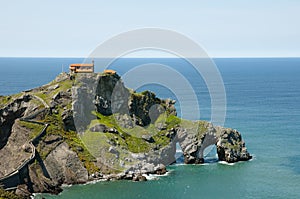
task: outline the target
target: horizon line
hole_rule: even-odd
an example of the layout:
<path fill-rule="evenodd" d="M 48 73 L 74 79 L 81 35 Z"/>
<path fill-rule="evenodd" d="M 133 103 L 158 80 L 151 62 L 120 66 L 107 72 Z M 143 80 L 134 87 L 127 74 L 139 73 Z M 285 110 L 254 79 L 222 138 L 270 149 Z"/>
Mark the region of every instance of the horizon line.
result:
<path fill-rule="evenodd" d="M 226 58 L 230 59 L 239 58 L 243 59 L 252 58 L 300 58 L 300 56 L 281 56 L 283 57 L 275 56 L 255 56 L 251 57 L 253 56 L 232 56 L 217 56 L 213 57 L 206 57 L 209 58 L 213 59 Z M 0 58 L 57 58 L 66 59 L 70 58 L 87 59 L 92 59 L 94 58 L 90 57 L 77 57 L 73 56 L 69 57 L 68 56 L 64 57 L 54 56 L 35 56 L 37 57 L 29 56 L 0 56 Z M 182 57 L 149 57 L 145 56 L 147 57 L 120 57 L 118 58 L 127 59 L 146 59 L 144 58 L 153 59 L 171 59 L 171 58 L 175 59 L 180 58 L 184 58 Z M 99 58 L 95 57 L 94 59 L 112 59 L 110 57 L 104 58 Z M 190 58 L 194 59 L 198 57 L 188 57 L 186 58 Z"/>

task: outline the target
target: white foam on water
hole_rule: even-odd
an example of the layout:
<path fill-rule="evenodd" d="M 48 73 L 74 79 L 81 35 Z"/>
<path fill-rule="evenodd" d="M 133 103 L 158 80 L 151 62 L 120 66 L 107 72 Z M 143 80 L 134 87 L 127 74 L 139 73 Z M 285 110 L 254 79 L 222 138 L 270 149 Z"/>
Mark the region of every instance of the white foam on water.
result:
<path fill-rule="evenodd" d="M 147 180 L 157 180 L 160 179 L 156 176 L 149 174 L 150 175 L 144 174 L 143 173 L 144 178 L 145 176 Z"/>
<path fill-rule="evenodd" d="M 170 165 L 172 166 L 186 166 L 190 165 L 199 166 L 206 166 L 211 165 L 216 163 L 218 162 L 205 162 L 207 163 L 197 164 L 192 164 L 178 163 Z"/>
<path fill-rule="evenodd" d="M 106 179 L 96 179 L 98 180 L 93 180 L 85 183 L 82 185 L 95 184 L 99 182 L 104 182 L 108 180 Z"/>
<path fill-rule="evenodd" d="M 229 163 L 225 161 L 220 161 L 217 163 L 230 166 L 233 166 L 237 163 Z"/>
<path fill-rule="evenodd" d="M 253 157 L 249 160 L 247 161 L 251 161 L 256 160 L 256 155 L 255 154 L 251 154 L 252 156 Z"/>
<path fill-rule="evenodd" d="M 173 170 L 169 170 L 169 171 L 162 175 L 152 174 L 146 175 L 148 174 L 143 174 L 144 178 L 145 176 L 147 180 L 159 180 L 160 177 L 164 177 L 169 175 Z"/>
<path fill-rule="evenodd" d="M 61 187 L 63 188 L 67 188 L 72 186 L 74 185 L 66 184 L 62 184 Z"/>

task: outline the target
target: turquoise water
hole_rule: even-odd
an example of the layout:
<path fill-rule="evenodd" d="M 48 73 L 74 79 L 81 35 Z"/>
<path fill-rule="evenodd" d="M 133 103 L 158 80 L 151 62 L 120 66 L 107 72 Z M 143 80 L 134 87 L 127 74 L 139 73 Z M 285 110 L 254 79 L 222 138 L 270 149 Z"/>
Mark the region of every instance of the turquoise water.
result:
<path fill-rule="evenodd" d="M 202 165 L 174 165 L 169 167 L 170 172 L 168 176 L 159 177 L 159 180 L 136 183 L 128 181 L 102 182 L 86 185 L 78 185 L 66 188 L 63 193 L 57 196 L 42 195 L 46 198 L 127 198 L 255 198 L 300 198 L 300 88 L 300 59 L 279 58 L 275 59 L 215 59 L 216 64 L 220 71 L 225 85 L 227 98 L 227 113 L 225 126 L 236 128 L 242 133 L 248 149 L 255 157 L 252 161 L 228 165 L 213 163 Z M 16 59 L 0 58 L 1 69 L 7 67 L 6 71 L 0 73 L 0 95 L 18 92 L 22 90 L 48 82 L 61 71 L 61 64 L 73 63 L 82 59 Z M 203 84 L 194 86 L 200 99 L 201 119 L 209 119 L 210 111 L 206 106 L 210 104 L 209 95 Z M 131 59 L 129 60 L 121 60 L 111 67 L 113 68 L 122 64 L 123 68 L 120 68 L 120 74 L 134 64 L 148 63 L 150 59 Z M 142 87 L 152 89 L 161 97 L 174 97 L 171 91 L 156 85 L 151 85 Z M 184 64 L 181 60 L 171 59 L 159 59 L 158 61 L 170 65 L 175 68 Z M 191 81 L 198 81 L 191 70 L 187 68 L 182 68 Z M 28 80 L 27 76 L 31 74 L 31 70 L 37 73 Z M 29 70 L 24 70 L 24 66 L 29 66 Z"/>

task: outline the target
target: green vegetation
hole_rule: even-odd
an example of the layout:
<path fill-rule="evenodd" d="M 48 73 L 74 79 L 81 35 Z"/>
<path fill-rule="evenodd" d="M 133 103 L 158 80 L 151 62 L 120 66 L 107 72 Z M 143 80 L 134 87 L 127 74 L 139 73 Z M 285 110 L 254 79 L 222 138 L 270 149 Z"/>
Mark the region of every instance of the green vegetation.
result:
<path fill-rule="evenodd" d="M 169 144 L 171 140 L 166 135 L 167 131 L 166 130 L 162 130 L 164 131 L 161 131 L 154 135 L 153 138 L 155 141 L 156 145 L 161 146 L 161 147 L 165 146 Z"/>
<path fill-rule="evenodd" d="M 76 152 L 81 162 L 83 162 L 86 169 L 88 170 L 89 174 L 91 174 L 99 171 L 99 168 L 94 164 L 96 161 L 95 157 L 88 151 L 86 147 L 83 143 L 81 139 L 79 138 L 77 133 L 73 131 L 68 131 L 64 136 L 64 137 L 66 141 L 72 149 L 72 150 Z"/>
<path fill-rule="evenodd" d="M 43 100 L 48 104 L 49 102 L 49 97 L 47 93 L 45 92 L 41 92 L 33 94 L 35 95 Z"/>
<path fill-rule="evenodd" d="M 117 122 L 114 115 L 106 116 L 103 115 L 97 112 L 93 112 L 93 114 L 97 116 L 97 120 L 93 120 L 90 125 L 90 127 L 94 126 L 96 124 L 103 124 L 109 128 L 115 128 L 118 132 L 118 134 L 114 134 L 114 139 L 115 137 L 118 141 L 119 145 L 125 148 L 134 153 L 148 152 L 150 149 L 150 145 L 148 142 L 141 138 L 141 133 L 146 131 L 145 130 L 145 129 L 141 127 L 137 126 L 133 128 L 129 129 L 122 128 Z M 97 134 L 89 132 L 88 131 L 85 135 L 85 136 L 89 136 L 89 139 L 94 139 L 90 137 L 92 136 L 97 136 Z M 109 134 L 105 134 L 107 140 L 108 139 L 109 139 L 110 134 L 108 133 Z M 137 135 L 139 132 L 139 136 Z"/>
<path fill-rule="evenodd" d="M 189 129 L 190 131 L 195 133 L 198 137 L 199 138 L 200 138 L 207 132 L 208 122 L 204 121 L 193 121 L 181 119 L 180 126 L 186 129 Z"/>
<path fill-rule="evenodd" d="M 207 131 L 207 124 L 209 124 L 205 121 L 198 121 L 198 135 L 200 135 L 200 136 L 206 133 Z"/>
<path fill-rule="evenodd" d="M 68 79 L 68 80 L 63 81 L 59 83 L 60 88 L 59 86 L 58 90 L 61 91 L 65 91 L 71 88 L 72 88 L 72 86 L 74 82 L 74 80 L 72 80 Z"/>
<path fill-rule="evenodd" d="M 150 148 L 150 144 L 146 141 L 144 139 L 132 136 L 130 136 L 126 139 L 126 143 L 128 147 L 128 150 L 134 153 L 149 152 Z"/>
<path fill-rule="evenodd" d="M 169 115 L 166 119 L 167 129 L 173 128 L 179 125 L 182 121 L 181 119 L 174 115 Z"/>
<path fill-rule="evenodd" d="M 36 137 L 36 136 L 40 134 L 44 127 L 44 125 L 40 124 L 33 123 L 24 121 L 19 121 L 20 126 L 24 127 L 30 130 L 32 132 L 29 134 L 29 138 L 32 139 Z"/>
<path fill-rule="evenodd" d="M 76 152 L 79 158 L 83 163 L 86 168 L 90 174 L 100 170 L 99 169 L 95 164 L 96 160 L 89 152 L 76 132 L 72 131 L 65 131 L 62 119 L 60 113 L 56 114 L 48 114 L 43 122 L 47 123 L 51 124 L 50 125 L 47 130 L 47 133 L 45 137 L 51 135 L 58 135 L 62 136 L 63 140 L 69 145 L 74 152 Z M 39 150 L 40 154 L 43 160 L 44 160 L 51 151 L 43 150 Z M 62 113 L 62 110 L 58 111 Z"/>
<path fill-rule="evenodd" d="M 1 106 L 2 106 L 8 103 L 12 98 L 11 96 L 0 96 L 0 102 Z"/>
<path fill-rule="evenodd" d="M 57 94 L 62 91 L 65 92 L 69 89 L 73 87 L 72 86 L 74 82 L 74 80 L 73 80 L 67 79 L 69 80 L 65 80 L 58 83 L 54 81 L 47 85 L 48 88 L 52 86 L 58 85 L 58 88 L 56 89 L 51 90 L 47 91 L 45 89 L 33 94 L 39 97 L 44 100 L 47 104 L 49 104 L 51 100 L 51 98 Z M 51 97 L 49 97 L 50 95 Z"/>
<path fill-rule="evenodd" d="M 22 197 L 18 196 L 11 191 L 7 191 L 3 190 L 0 186 L 0 199 L 22 199 Z"/>
<path fill-rule="evenodd" d="M 167 135 L 169 130 L 177 126 L 181 123 L 181 119 L 173 115 L 166 116 L 166 114 L 162 114 L 158 117 L 157 121 L 153 124 L 151 124 L 146 127 L 137 126 L 137 125 L 132 128 L 125 128 L 121 127 L 115 119 L 116 115 L 105 116 L 97 112 L 92 113 L 97 116 L 97 119 L 92 121 L 88 128 L 95 126 L 97 124 L 103 124 L 109 128 L 115 128 L 118 132 L 118 134 L 114 134 L 114 136 L 111 140 L 117 140 L 118 145 L 134 153 L 148 152 L 151 148 L 155 148 L 157 146 L 163 147 L 169 144 L 171 140 Z M 104 146 L 105 144 L 105 140 L 110 140 L 110 133 L 103 134 L 92 132 L 88 130 L 83 137 L 86 143 L 93 145 L 93 141 L 98 140 L 102 140 L 101 145 Z M 149 143 L 141 137 L 145 135 L 151 136 L 154 140 L 154 143 Z M 162 130 L 158 130 L 155 125 L 159 123 L 166 124 L 166 129 Z M 92 148 L 96 149 L 100 143 L 98 141 Z"/>
<path fill-rule="evenodd" d="M 118 135 L 109 134 L 105 134 L 96 132 L 93 132 L 87 131 L 81 138 L 86 147 L 91 154 L 95 157 L 100 157 L 104 162 L 109 161 L 116 159 L 116 156 L 113 154 L 108 152 L 111 145 L 106 141 L 108 140 L 111 142 L 115 143 L 115 145 L 120 145 L 124 146 L 124 141 L 123 143 L 119 143 L 123 141 L 122 140 Z M 101 172 L 104 173 L 118 173 L 122 170 L 123 170 L 118 163 L 118 161 L 114 162 L 112 162 L 108 165 L 111 167 L 104 170 L 101 167 Z M 122 154 L 121 153 L 120 158 L 124 159 L 124 155 Z M 98 169 L 94 171 L 100 171 Z"/>
<path fill-rule="evenodd" d="M 0 96 L 0 108 L 2 108 L 6 105 L 12 102 L 13 102 L 13 100 L 18 98 L 19 97 L 23 95 L 22 93 L 17 93 L 19 94 L 16 94 L 8 96 Z"/>

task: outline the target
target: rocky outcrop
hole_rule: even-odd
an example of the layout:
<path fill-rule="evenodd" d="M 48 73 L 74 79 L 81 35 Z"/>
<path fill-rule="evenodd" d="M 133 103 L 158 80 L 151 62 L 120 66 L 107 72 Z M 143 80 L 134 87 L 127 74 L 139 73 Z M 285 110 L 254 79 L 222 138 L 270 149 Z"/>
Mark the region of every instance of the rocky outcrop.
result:
<path fill-rule="evenodd" d="M 73 115 L 73 111 L 69 109 L 67 109 L 63 111 L 61 115 L 64 126 L 64 129 L 67 131 L 76 131 L 75 123 L 74 120 Z"/>
<path fill-rule="evenodd" d="M 171 165 L 171 164 L 176 162 L 175 156 L 176 150 L 176 144 L 173 140 L 170 144 L 158 150 L 150 151 L 147 153 L 139 153 L 141 154 L 134 153 L 130 153 L 129 159 L 131 159 L 131 161 L 135 161 L 136 163 L 131 165 L 131 166 L 124 171 L 125 174 L 133 174 L 137 173 L 150 174 L 160 174 L 158 173 L 164 174 L 165 166 Z"/>
<path fill-rule="evenodd" d="M 33 164 L 29 166 L 29 178 L 30 180 L 27 185 L 29 191 L 36 193 L 52 193 L 57 194 L 62 191 L 61 187 L 56 183 L 49 178 L 49 176 L 46 177 L 43 173 L 43 169 L 44 170 L 46 169 L 40 164 Z"/>
<path fill-rule="evenodd" d="M 166 112 L 170 114 L 176 115 L 175 101 L 170 99 L 164 100 L 157 98 L 155 94 L 149 91 L 145 91 L 141 93 L 137 93 L 126 88 L 120 77 L 116 74 L 85 74 L 78 78 L 79 85 L 74 87 L 73 88 L 73 104 L 74 116 L 76 124 L 80 128 L 89 124 L 89 121 L 93 118 L 87 117 L 88 113 L 96 110 L 99 113 L 106 116 L 116 114 L 116 118 L 121 126 L 125 128 L 131 128 L 136 125 L 145 126 L 155 122 L 158 117 L 163 113 Z"/>
<path fill-rule="evenodd" d="M 28 138 L 29 132 L 30 134 L 29 130 L 21 126 L 18 121 L 13 125 L 11 132 L 11 136 L 8 139 L 8 141 L 6 145 L 0 150 L 0 155 L 1 159 L 0 164 L 0 178 L 11 173 L 17 168 L 24 162 L 31 157 L 32 150 L 31 145 L 28 144 L 29 139 Z M 21 132 L 23 133 L 18 133 Z"/>
<path fill-rule="evenodd" d="M 176 129 L 177 139 L 183 152 L 184 160 L 185 164 L 199 164 L 204 163 L 204 157 L 203 153 L 206 148 L 211 145 L 215 145 L 217 148 L 218 159 L 221 161 L 225 161 L 231 163 L 241 161 L 246 161 L 252 158 L 252 157 L 248 152 L 244 142 L 239 132 L 233 129 L 221 127 L 215 127 L 210 123 L 201 121 L 203 122 L 198 122 L 198 128 L 194 128 L 197 126 L 195 123 L 192 128 L 188 128 L 180 127 Z"/>
<path fill-rule="evenodd" d="M 46 192 L 59 193 L 61 184 L 77 184 L 100 178 L 113 179 L 129 179 L 137 181 L 145 181 L 145 175 L 152 174 L 163 174 L 167 172 L 166 167 L 175 162 L 176 144 L 179 144 L 183 152 L 185 164 L 200 164 L 205 162 L 204 149 L 210 145 L 216 145 L 219 160 L 230 162 L 244 161 L 252 159 L 239 132 L 232 129 L 221 127 L 214 127 L 211 123 L 203 121 L 186 121 L 176 117 L 175 101 L 168 99 L 160 99 L 153 93 L 149 91 L 138 93 L 126 88 L 117 74 L 88 74 L 72 75 L 64 73 L 60 75 L 52 82 L 44 86 L 27 91 L 21 95 L 13 98 L 0 106 L 0 156 L 5 158 L 0 162 L 0 178 L 10 173 L 30 156 L 34 148 L 36 152 L 34 161 L 28 163 L 28 168 L 21 180 L 23 184 L 18 190 L 26 189 L 31 192 Z M 45 128 L 41 134 L 42 127 L 38 124 L 45 124 Z M 34 138 L 34 142 L 30 142 L 30 138 Z"/>
<path fill-rule="evenodd" d="M 252 158 L 252 157 L 247 150 L 247 149 L 240 133 L 236 130 L 228 128 L 225 128 L 219 127 L 219 134 L 217 143 L 217 147 L 218 157 L 220 161 L 225 161 L 231 163 L 241 161 L 246 161 Z"/>
<path fill-rule="evenodd" d="M 22 96 L 14 100 L 10 103 L 4 107 L 0 109 L 0 150 L 5 145 L 11 133 L 11 130 L 15 120 L 18 118 L 24 117 L 23 116 L 26 110 L 29 106 L 28 102 L 30 101 L 31 97 L 28 95 L 22 95 Z"/>
<path fill-rule="evenodd" d="M 124 114 L 128 113 L 128 106 L 129 91 L 124 85 L 120 78 L 121 77 L 116 74 L 110 75 L 106 74 L 108 75 L 103 75 L 97 76 L 97 82 L 88 85 L 91 87 L 96 84 L 96 88 L 95 97 L 95 104 L 98 112 L 104 115 L 110 115 L 114 113 L 119 113 Z"/>
<path fill-rule="evenodd" d="M 141 93 L 133 93 L 130 95 L 130 99 L 128 103 L 129 107 L 129 111 L 130 115 L 133 119 L 136 125 L 145 126 L 149 125 L 151 123 L 155 123 L 155 122 L 160 115 L 166 111 L 170 114 L 176 115 L 177 114 L 174 106 L 175 102 L 176 101 L 168 100 L 162 100 L 158 98 L 157 98 L 155 94 L 149 91 L 145 91 Z"/>
<path fill-rule="evenodd" d="M 79 159 L 76 153 L 70 149 L 68 145 L 64 142 L 55 148 L 47 157 L 44 162 L 50 177 L 53 181 L 59 185 L 64 184 L 73 184 L 84 183 L 88 181 L 88 173 Z"/>

